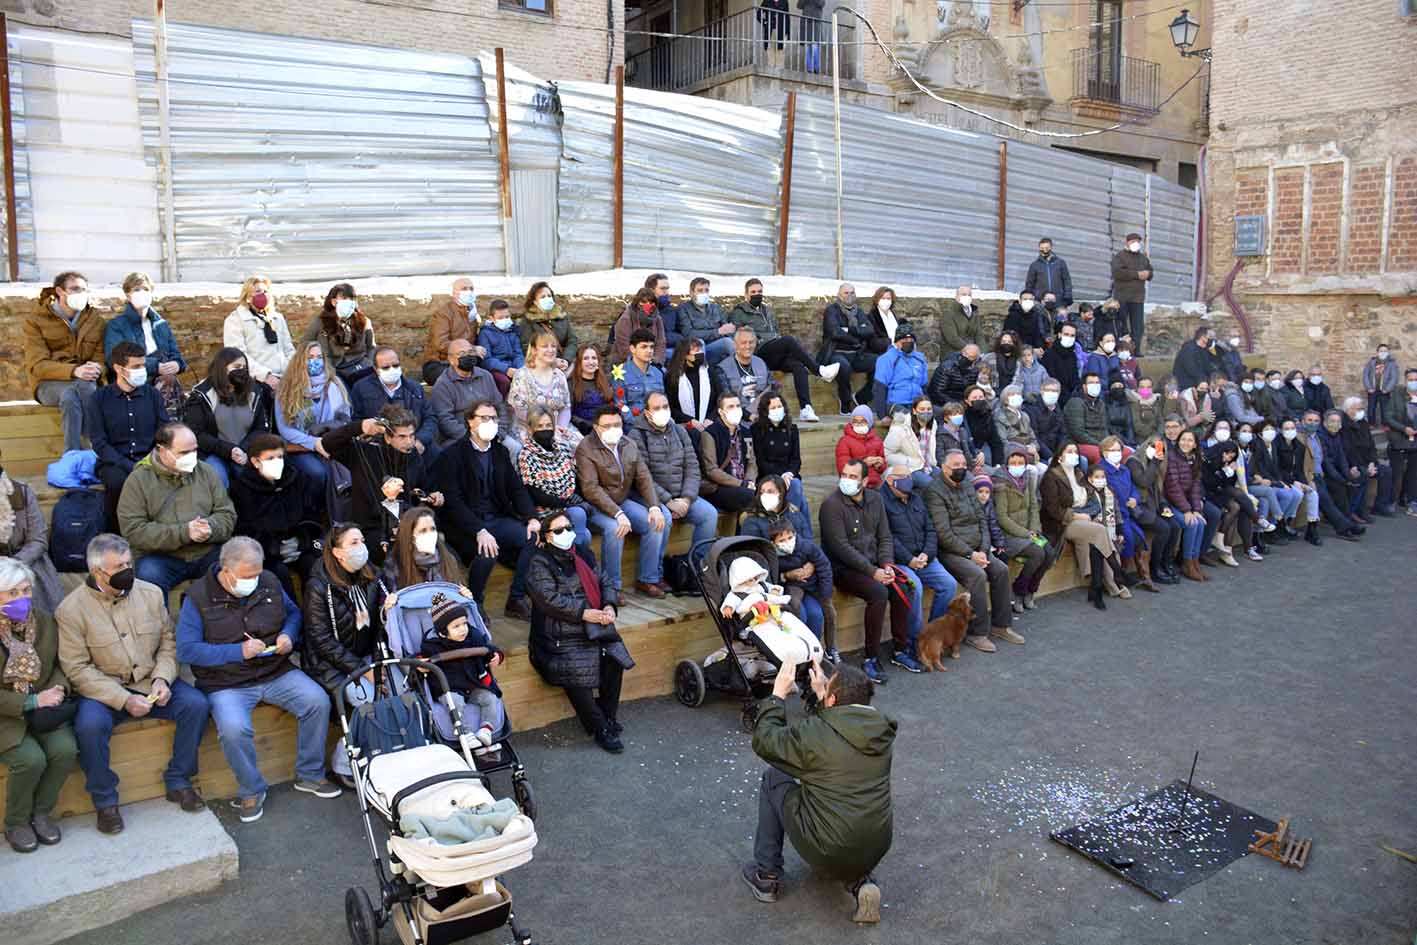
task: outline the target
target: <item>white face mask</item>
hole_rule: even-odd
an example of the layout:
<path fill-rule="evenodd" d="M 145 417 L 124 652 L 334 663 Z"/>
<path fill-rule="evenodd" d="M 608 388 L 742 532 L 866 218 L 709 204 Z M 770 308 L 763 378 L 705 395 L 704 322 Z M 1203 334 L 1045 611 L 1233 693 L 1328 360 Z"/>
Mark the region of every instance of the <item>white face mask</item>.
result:
<path fill-rule="evenodd" d="M 768 511 L 774 511 L 779 507 L 781 500 L 779 495 L 775 493 L 765 493 L 760 496 L 760 501 L 764 509 Z"/>
<path fill-rule="evenodd" d="M 1364 420 L 1366 415 L 1366 411 L 1361 409 L 1356 411 L 1353 417 L 1353 421 L 1358 422 Z"/>
<path fill-rule="evenodd" d="M 1246 431 L 1241 431 L 1238 435 L 1238 439 L 1241 444 L 1245 444 L 1247 445 L 1251 443 L 1253 439 L 1253 433 Z"/>
<path fill-rule="evenodd" d="M 842 493 L 849 497 L 854 496 L 859 492 L 861 485 L 860 481 L 841 477 L 839 480 L 839 488 Z"/>
<path fill-rule="evenodd" d="M 1134 253 L 1141 251 L 1142 246 L 1141 242 L 1137 241 L 1132 241 L 1127 244 L 1130 251 Z"/>
<path fill-rule="evenodd" d="M 853 431 L 859 436 L 864 436 L 868 435 L 870 429 L 869 425 L 859 424 L 853 424 Z"/>
<path fill-rule="evenodd" d="M 1013 464 L 1008 466 L 1009 474 L 1015 478 L 1022 478 L 1027 469 L 1026 465 Z"/>
<path fill-rule="evenodd" d="M 658 428 L 665 428 L 669 425 L 671 418 L 671 412 L 667 409 L 662 409 L 649 412 L 649 419 L 652 425 Z"/>
<path fill-rule="evenodd" d="M 483 420 L 478 423 L 476 429 L 477 436 L 484 441 L 491 441 L 496 437 L 498 430 L 498 425 L 496 421 L 490 420 Z"/>
<path fill-rule="evenodd" d="M 81 311 L 87 307 L 89 303 L 89 297 L 87 292 L 70 292 L 66 298 L 65 303 L 68 308 L 76 312 Z"/>
<path fill-rule="evenodd" d="M 551 312 L 555 307 L 556 303 L 554 297 L 548 295 L 537 300 L 538 308 L 543 312 Z"/>
<path fill-rule="evenodd" d="M 423 555 L 428 555 L 433 553 L 437 550 L 439 536 L 437 530 L 415 534 L 414 539 L 414 546 L 417 553 Z"/>
<path fill-rule="evenodd" d="M 723 420 L 731 427 L 735 427 L 741 422 L 743 415 L 742 407 L 734 407 L 728 409 L 723 412 Z"/>
<path fill-rule="evenodd" d="M 623 436 L 623 430 L 620 426 L 603 430 L 599 435 L 603 443 L 607 446 L 612 447 L 616 446 Z"/>
<path fill-rule="evenodd" d="M 346 319 L 352 316 L 357 307 L 356 301 L 352 299 L 337 299 L 335 305 L 336 313 L 339 318 Z"/>
<path fill-rule="evenodd" d="M 1106 480 L 1098 480 L 1091 483 L 1095 491 L 1102 493 L 1106 488 Z"/>
<path fill-rule="evenodd" d="M 1119 466 L 1123 455 L 1121 451 L 1109 451 L 1105 456 L 1106 461 L 1113 466 Z"/>
<path fill-rule="evenodd" d="M 1240 338 L 1236 337 L 1232 337 L 1230 340 L 1230 347 L 1237 349 L 1240 345 Z"/>
<path fill-rule="evenodd" d="M 498 329 L 504 331 L 510 330 L 513 325 L 513 320 L 508 317 L 503 317 L 495 320 L 493 324 Z"/>
<path fill-rule="evenodd" d="M 471 290 L 461 290 L 458 294 L 458 302 L 463 306 L 471 308 L 474 304 L 476 300 L 475 292 Z"/>
<path fill-rule="evenodd" d="M 1101 346 L 1102 350 L 1106 353 L 1111 354 L 1115 348 L 1115 342 L 1104 341 Z"/>
<path fill-rule="evenodd" d="M 1383 361 L 1387 360 L 1389 356 L 1389 352 L 1385 351 L 1379 351 L 1376 356 L 1379 361 Z"/>
<path fill-rule="evenodd" d="M 232 593 L 239 598 L 249 597 L 256 590 L 259 583 L 259 577 L 239 579 L 233 579 Z"/>
<path fill-rule="evenodd" d="M 1145 456 L 1148 461 L 1154 461 L 1156 458 L 1156 449 L 1152 446 L 1147 446 L 1145 449 Z"/>
<path fill-rule="evenodd" d="M 1093 382 L 1095 383 L 1090 383 L 1085 386 L 1086 392 L 1088 396 L 1095 398 L 1099 396 L 1101 391 L 1101 384 Z"/>
<path fill-rule="evenodd" d="M 1267 443 L 1273 442 L 1277 436 L 1276 431 L 1272 428 L 1262 431 L 1261 436 L 1263 440 Z"/>
<path fill-rule="evenodd" d="M 786 413 L 785 408 L 781 407 L 770 408 L 768 412 L 769 419 L 774 423 L 780 423 L 785 419 Z"/>
<path fill-rule="evenodd" d="M 384 369 L 379 369 L 378 374 L 379 378 L 382 383 L 387 386 L 393 386 L 402 380 L 402 374 L 401 367 L 391 367 Z"/>
<path fill-rule="evenodd" d="M 1231 433 L 1228 429 L 1220 428 L 1214 431 L 1214 438 L 1216 442 L 1226 442 L 1230 439 Z"/>
<path fill-rule="evenodd" d="M 1047 406 L 1055 406 L 1060 396 L 1059 392 L 1053 391 L 1042 391 L 1041 396 L 1042 402 Z"/>
<path fill-rule="evenodd" d="M 140 387 L 146 384 L 148 379 L 148 373 L 146 367 L 140 367 L 138 368 L 130 369 L 126 371 L 126 378 L 129 384 L 134 387 Z"/>
<path fill-rule="evenodd" d="M 1067 454 L 1062 457 L 1060 463 L 1065 467 L 1070 469 L 1076 467 L 1079 461 L 1077 454 Z"/>
<path fill-rule="evenodd" d="M 1304 382 L 1303 378 L 1295 377 L 1291 383 L 1298 390 L 1302 391 Z"/>
<path fill-rule="evenodd" d="M 186 454 L 176 457 L 175 462 L 175 467 L 178 472 L 185 474 L 190 474 L 195 471 L 199 461 L 197 454 L 195 452 Z"/>
<path fill-rule="evenodd" d="M 1284 429 L 1282 432 L 1283 437 L 1288 441 L 1294 440 L 1297 436 L 1297 430 L 1291 429 Z"/>
<path fill-rule="evenodd" d="M 1281 379 L 1273 379 L 1268 382 L 1269 387 L 1274 390 L 1281 390 L 1283 386 L 1283 383 Z"/>
<path fill-rule="evenodd" d="M 695 295 L 695 303 L 700 307 L 706 307 L 711 302 L 711 295 L 707 292 L 700 292 Z"/>
<path fill-rule="evenodd" d="M 259 468 L 260 473 L 266 478 L 273 482 L 278 481 L 283 474 L 285 462 L 283 458 L 277 458 L 264 462 Z"/>
<path fill-rule="evenodd" d="M 1323 375 L 1312 375 L 1309 380 L 1313 385 L 1318 385 L 1323 383 Z"/>
<path fill-rule="evenodd" d="M 883 297 L 877 302 L 877 307 L 880 312 L 885 313 L 890 311 L 893 303 L 889 297 Z"/>
<path fill-rule="evenodd" d="M 794 552 L 796 541 L 795 536 L 781 540 L 775 544 L 780 555 L 790 555 Z"/>
<path fill-rule="evenodd" d="M 1246 381 L 1241 383 L 1241 387 L 1243 391 L 1248 393 L 1253 391 L 1254 387 L 1253 382 Z"/>
<path fill-rule="evenodd" d="M 1035 304 L 1034 300 L 1022 300 L 1020 303 L 1021 310 L 1026 313 L 1031 311 Z"/>
<path fill-rule="evenodd" d="M 1228 478 L 1233 478 L 1235 475 L 1235 469 L 1232 467 L 1226 467 L 1223 471 L 1225 476 Z"/>
<path fill-rule="evenodd" d="M 972 306 L 973 300 L 971 296 L 962 296 L 958 298 L 961 305 L 966 308 Z"/>
<path fill-rule="evenodd" d="M 151 304 L 153 297 L 153 293 L 148 290 L 135 290 L 130 294 L 129 299 L 134 308 L 143 313 Z"/>
<path fill-rule="evenodd" d="M 1065 349 L 1069 349 L 1073 347 L 1075 343 L 1075 337 L 1063 335 L 1059 337 L 1059 342 Z"/>
<path fill-rule="evenodd" d="M 550 540 L 553 545 L 559 549 L 563 550 L 569 550 L 574 544 L 576 540 L 576 535 L 573 529 L 569 529 L 560 533 L 552 535 Z"/>
<path fill-rule="evenodd" d="M 1013 409 L 1017 409 L 1021 406 L 1023 399 L 1021 395 L 1014 394 L 1016 395 L 1010 395 L 1007 399 L 1007 406 Z"/>

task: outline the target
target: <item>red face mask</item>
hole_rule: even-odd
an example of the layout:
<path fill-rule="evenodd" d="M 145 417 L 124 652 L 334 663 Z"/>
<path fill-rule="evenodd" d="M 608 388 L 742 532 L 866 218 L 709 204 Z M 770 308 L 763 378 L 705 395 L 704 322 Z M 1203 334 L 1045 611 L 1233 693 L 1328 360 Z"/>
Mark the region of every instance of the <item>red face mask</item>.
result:
<path fill-rule="evenodd" d="M 651 315 L 656 311 L 656 307 L 654 303 L 645 302 L 640 304 L 640 308 L 645 315 Z"/>
<path fill-rule="evenodd" d="M 251 302 L 255 309 L 260 310 L 265 310 L 269 302 L 269 297 L 267 293 L 263 292 L 258 292 L 252 295 Z"/>

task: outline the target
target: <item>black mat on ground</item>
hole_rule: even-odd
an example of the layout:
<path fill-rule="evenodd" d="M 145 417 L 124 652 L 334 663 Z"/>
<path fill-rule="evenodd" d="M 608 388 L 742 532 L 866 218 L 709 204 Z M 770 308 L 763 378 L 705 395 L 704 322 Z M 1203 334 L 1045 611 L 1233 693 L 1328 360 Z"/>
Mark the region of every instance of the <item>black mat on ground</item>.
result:
<path fill-rule="evenodd" d="M 1277 823 L 1192 786 L 1188 803 L 1186 783 L 1178 780 L 1139 800 L 1101 816 L 1050 835 L 1052 839 L 1077 852 L 1164 902 L 1246 855 L 1257 830 L 1275 831 Z"/>

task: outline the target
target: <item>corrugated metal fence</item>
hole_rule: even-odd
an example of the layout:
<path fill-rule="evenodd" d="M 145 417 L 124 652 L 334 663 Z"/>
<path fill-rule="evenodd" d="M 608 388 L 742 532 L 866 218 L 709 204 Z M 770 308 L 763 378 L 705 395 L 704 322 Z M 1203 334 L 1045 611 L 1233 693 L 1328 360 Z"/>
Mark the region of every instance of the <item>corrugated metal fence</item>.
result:
<path fill-rule="evenodd" d="M 550 83 L 509 65 L 505 70 L 512 216 L 501 220 L 496 72 L 492 55 L 460 56 L 171 24 L 168 28 L 171 152 L 174 184 L 175 274 L 181 280 L 234 281 L 259 270 L 282 280 L 461 272 L 541 275 L 604 269 L 612 266 L 614 87 L 582 82 Z M 1190 299 L 1194 268 L 1194 193 L 1134 169 L 1032 144 L 1008 142 L 1003 286 L 999 286 L 1000 138 L 950 129 L 859 106 L 842 106 L 846 277 L 865 284 L 886 282 L 1018 289 L 1042 235 L 1051 235 L 1072 269 L 1076 298 L 1101 298 L 1111 289 L 1108 261 L 1130 229 L 1145 232 L 1157 272 L 1150 300 L 1174 303 Z M 96 279 L 117 279 L 127 267 L 157 269 L 164 253 L 156 220 L 162 204 L 153 23 L 135 20 L 133 43 L 27 28 L 10 34 L 22 272 L 27 279 L 73 265 L 91 267 Z M 624 91 L 624 266 L 767 275 L 775 269 L 782 193 L 785 113 L 629 87 Z M 835 155 L 831 101 L 798 95 L 785 267 L 789 275 L 836 275 Z M 107 115 L 109 133 L 89 127 Z"/>

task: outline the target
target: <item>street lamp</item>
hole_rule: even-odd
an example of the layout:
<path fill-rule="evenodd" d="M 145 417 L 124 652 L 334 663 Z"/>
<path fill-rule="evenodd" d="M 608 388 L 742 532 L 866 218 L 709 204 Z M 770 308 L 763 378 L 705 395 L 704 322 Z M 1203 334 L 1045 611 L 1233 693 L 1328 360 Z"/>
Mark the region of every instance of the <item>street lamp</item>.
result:
<path fill-rule="evenodd" d="M 1179 14 L 1169 25 L 1173 43 L 1183 57 L 1201 57 L 1207 61 L 1211 60 L 1211 47 L 1197 50 L 1192 49 L 1199 35 L 1200 25 L 1190 14 L 1188 9 L 1182 9 Z"/>

